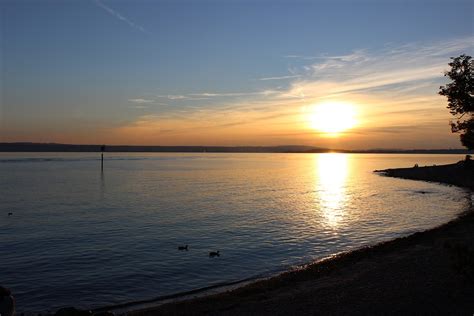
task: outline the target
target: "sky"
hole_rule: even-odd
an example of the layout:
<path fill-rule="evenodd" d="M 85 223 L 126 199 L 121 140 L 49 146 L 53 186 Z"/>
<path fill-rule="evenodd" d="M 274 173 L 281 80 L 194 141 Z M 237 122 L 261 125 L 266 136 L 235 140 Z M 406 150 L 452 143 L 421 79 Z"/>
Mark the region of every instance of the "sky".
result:
<path fill-rule="evenodd" d="M 0 142 L 44 142 L 94 144 L 241 146 L 246 145 L 305 145 L 343 149 L 395 148 L 461 148 L 458 135 L 451 133 L 446 98 L 438 95 L 439 87 L 449 81 L 443 76 L 451 57 L 474 53 L 474 2 L 459 0 L 400 0 L 268 1 L 262 0 L 180 1 L 148 1 L 80 0 L 46 1 L 0 1 L 1 18 L 0 33 L 1 72 Z M 345 130 L 331 133 L 314 126 L 315 117 L 331 126 L 345 121 L 348 108 L 354 120 Z M 316 109 L 328 103 L 333 110 L 323 114 Z"/>

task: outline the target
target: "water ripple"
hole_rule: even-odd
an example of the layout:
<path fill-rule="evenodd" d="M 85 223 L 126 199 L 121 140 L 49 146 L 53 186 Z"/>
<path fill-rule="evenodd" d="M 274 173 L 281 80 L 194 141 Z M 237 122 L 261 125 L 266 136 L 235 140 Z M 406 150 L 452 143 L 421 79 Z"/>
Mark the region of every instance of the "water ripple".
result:
<path fill-rule="evenodd" d="M 19 312 L 54 310 L 62 306 L 95 307 L 147 299 L 275 272 L 319 258 L 429 228 L 450 220 L 471 203 L 471 196 L 461 189 L 429 183 L 388 178 L 374 175 L 371 170 L 400 166 L 411 166 L 416 163 L 431 165 L 456 161 L 457 156 L 409 155 L 181 154 L 107 154 L 105 173 L 100 174 L 97 153 L 87 154 L 29 154 L 0 156 L 0 190 L 3 194 L 0 206 L 0 266 L 2 285 L 10 287 L 16 296 Z M 209 258 L 208 253 L 220 249 L 221 257 Z M 189 244 L 189 251 L 177 251 L 177 245 Z"/>

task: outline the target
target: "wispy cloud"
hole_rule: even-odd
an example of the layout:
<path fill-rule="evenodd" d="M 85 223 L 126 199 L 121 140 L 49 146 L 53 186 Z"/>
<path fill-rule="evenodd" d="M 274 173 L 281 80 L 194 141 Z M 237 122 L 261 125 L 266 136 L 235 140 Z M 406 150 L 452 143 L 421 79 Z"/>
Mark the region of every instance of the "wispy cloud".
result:
<path fill-rule="evenodd" d="M 287 58 L 298 59 L 307 60 L 311 60 L 315 59 L 324 58 L 326 57 L 317 56 L 313 56 L 299 55 L 298 55 L 286 55 L 282 57 Z"/>
<path fill-rule="evenodd" d="M 206 100 L 210 98 L 206 96 L 198 97 L 196 97 L 191 94 L 187 94 L 189 95 L 156 95 L 157 98 L 162 98 L 174 101 L 182 101 L 191 100 L 189 101 L 196 100 Z"/>
<path fill-rule="evenodd" d="M 135 99 L 129 99 L 128 101 L 132 103 L 141 104 L 152 103 L 156 101 L 152 99 L 149 99 L 137 98 Z"/>
<path fill-rule="evenodd" d="M 229 93 L 224 93 L 208 92 L 205 92 L 201 93 L 194 93 L 188 94 L 192 96 L 205 97 L 233 97 L 237 96 L 254 95 L 254 93 L 244 93 L 240 92 L 234 93 L 233 92 Z"/>
<path fill-rule="evenodd" d="M 261 81 L 278 80 L 282 80 L 296 78 L 300 77 L 300 75 L 288 75 L 284 76 L 268 77 L 259 78 L 257 79 Z"/>
<path fill-rule="evenodd" d="M 345 55 L 333 55 L 333 56 L 325 54 L 321 54 L 316 56 L 298 55 L 287 55 L 283 57 L 288 58 L 306 60 L 331 60 L 350 61 L 354 61 L 362 59 L 365 59 L 365 54 L 366 50 L 358 49 L 360 50 L 355 50 L 353 53 Z"/>
<path fill-rule="evenodd" d="M 95 0 L 95 3 L 101 8 L 111 15 L 127 24 L 131 27 L 136 29 L 144 33 L 148 33 L 146 31 L 141 25 L 137 24 L 124 16 L 122 14 L 106 5 L 99 0 Z"/>
<path fill-rule="evenodd" d="M 215 112 L 220 109 L 237 108 L 258 104 L 263 108 L 285 107 L 293 104 L 292 100 L 301 100 L 307 103 L 333 98 L 350 98 L 356 95 L 362 95 L 373 98 L 382 96 L 392 103 L 402 104 L 405 102 L 424 101 L 415 97 L 428 92 L 430 97 L 426 102 L 430 102 L 437 97 L 436 92 L 439 83 L 443 81 L 443 73 L 447 66 L 450 56 L 473 51 L 474 36 L 452 40 L 429 43 L 416 43 L 397 46 L 387 45 L 379 50 L 359 49 L 344 55 L 325 56 L 321 55 L 316 57 L 317 61 L 302 66 L 293 68 L 290 76 L 260 78 L 270 80 L 284 77 L 291 79 L 286 88 L 269 89 L 259 91 L 241 92 L 206 92 L 177 95 L 158 95 L 169 100 L 203 100 L 221 97 L 228 97 L 232 99 L 227 103 L 222 103 L 219 109 L 212 108 Z M 240 97 L 233 101 L 232 97 Z"/>
<path fill-rule="evenodd" d="M 269 90 L 256 91 L 246 92 L 237 92 L 217 93 L 211 93 L 207 92 L 201 93 L 195 93 L 189 95 L 198 96 L 219 97 L 232 97 L 253 96 L 267 96 L 269 95 L 278 93 L 278 91 L 269 89 Z"/>
<path fill-rule="evenodd" d="M 188 141 L 196 143 L 210 139 L 224 143 L 231 139 L 239 139 L 241 143 L 249 144 L 257 141 L 261 144 L 275 142 L 302 143 L 324 145 L 331 144 L 310 127 L 309 120 L 312 114 L 312 105 L 327 100 L 351 102 L 357 105 L 361 125 L 347 133 L 347 148 L 396 146 L 407 147 L 439 146 L 434 140 L 457 146 L 457 138 L 451 135 L 448 124 L 449 114 L 445 108 L 445 100 L 437 94 L 438 87 L 445 81 L 443 73 L 448 67 L 449 57 L 465 53 L 473 53 L 474 36 L 444 41 L 425 43 L 416 43 L 396 46 L 386 45 L 378 50 L 360 49 L 341 55 L 329 55 L 306 56 L 292 67 L 287 85 L 275 88 L 274 77 L 266 77 L 267 89 L 258 91 L 220 92 L 209 91 L 155 96 L 157 100 L 161 98 L 170 100 L 170 104 L 179 105 L 179 101 L 187 101 L 186 106 L 173 106 L 155 116 L 138 116 L 135 123 L 125 128 L 147 134 L 152 140 L 159 139 L 159 133 L 167 132 L 162 141 Z M 387 134 L 394 138 L 389 145 L 386 141 Z M 434 139 L 430 144 L 426 143 L 426 138 Z"/>
<path fill-rule="evenodd" d="M 158 102 L 158 101 L 154 99 L 136 98 L 128 99 L 128 101 L 133 105 L 130 105 L 130 108 L 139 109 L 154 109 L 158 110 L 158 109 L 162 111 L 167 109 L 169 106 L 169 104 L 161 102 Z M 159 108 L 157 107 L 155 106 L 159 106 Z"/>
<path fill-rule="evenodd" d="M 179 95 L 156 95 L 157 98 L 164 98 L 169 100 L 178 101 L 182 101 L 205 100 L 209 100 L 215 98 L 227 98 L 244 97 L 267 96 L 279 93 L 279 91 L 275 90 L 261 90 L 263 91 L 240 92 L 209 92 L 191 93 Z"/>
<path fill-rule="evenodd" d="M 437 80 L 441 78 L 449 60 L 449 56 L 458 54 L 462 52 L 471 52 L 473 48 L 474 37 L 468 37 L 454 40 L 427 44 L 409 44 L 396 47 L 388 46 L 378 51 L 358 50 L 346 55 L 319 57 L 317 62 L 302 67 L 298 70 L 303 79 L 293 83 L 286 95 L 299 95 L 303 94 L 306 98 L 323 94 L 324 96 L 355 92 L 361 92 L 385 87 L 384 91 L 390 91 L 396 85 L 407 85 L 418 81 Z"/>

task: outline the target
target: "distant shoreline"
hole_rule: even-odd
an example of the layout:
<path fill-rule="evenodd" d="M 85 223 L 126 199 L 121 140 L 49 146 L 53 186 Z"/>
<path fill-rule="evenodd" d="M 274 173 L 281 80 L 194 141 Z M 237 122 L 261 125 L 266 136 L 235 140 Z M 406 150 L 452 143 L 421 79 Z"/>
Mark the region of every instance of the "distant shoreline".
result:
<path fill-rule="evenodd" d="M 377 149 L 361 150 L 350 150 L 323 148 L 311 146 L 293 145 L 269 146 L 147 146 L 125 145 L 106 145 L 105 152 L 119 152 L 123 153 L 128 152 L 148 153 L 157 152 L 166 152 L 199 153 L 207 152 L 214 153 L 358 153 L 362 154 L 366 153 L 395 154 L 399 153 L 404 154 L 468 154 L 470 151 L 463 149 Z M 88 145 L 68 144 L 46 143 L 0 143 L 0 152 L 97 152 L 101 152 L 102 145 L 98 145 L 92 144 Z"/>
<path fill-rule="evenodd" d="M 216 315 L 220 314 L 239 315 L 251 313 L 261 315 L 290 314 L 297 315 L 314 314 L 389 314 L 472 313 L 474 306 L 471 295 L 474 290 L 474 233 L 474 209 L 471 205 L 469 210 L 453 220 L 438 227 L 393 240 L 366 247 L 312 263 L 301 269 L 286 272 L 274 277 L 255 282 L 223 293 L 179 301 L 128 312 L 129 316 L 172 315 Z M 452 165 L 382 170 L 387 176 L 439 182 L 473 188 L 465 179 L 474 179 L 474 169 L 471 165 L 466 170 L 462 163 Z"/>

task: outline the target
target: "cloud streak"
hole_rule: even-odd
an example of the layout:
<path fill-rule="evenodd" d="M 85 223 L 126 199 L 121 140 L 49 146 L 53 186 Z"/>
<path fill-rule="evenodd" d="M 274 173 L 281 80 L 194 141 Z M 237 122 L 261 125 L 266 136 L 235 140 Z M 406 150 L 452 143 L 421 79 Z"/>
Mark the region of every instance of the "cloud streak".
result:
<path fill-rule="evenodd" d="M 340 94 L 354 92 L 362 92 L 375 89 L 382 88 L 386 91 L 391 90 L 391 85 L 407 85 L 417 81 L 437 80 L 441 78 L 449 60 L 449 56 L 465 51 L 469 52 L 473 50 L 474 37 L 422 45 L 418 44 L 410 44 L 397 47 L 390 47 L 377 51 L 358 50 L 348 55 L 320 57 L 320 61 L 301 67 L 300 72 L 303 79 L 293 83 L 287 95 L 298 95 L 302 93 L 307 97 L 318 95 L 323 91 L 326 96 L 330 94 Z"/>
<path fill-rule="evenodd" d="M 135 23 L 129 19 L 127 18 L 117 11 L 109 7 L 104 4 L 99 0 L 95 0 L 96 5 L 103 9 L 104 10 L 112 16 L 127 24 L 131 27 L 140 31 L 144 33 L 147 33 L 145 29 L 140 25 Z"/>
<path fill-rule="evenodd" d="M 128 101 L 132 103 L 141 104 L 151 103 L 155 102 L 155 100 L 149 99 L 138 98 L 136 99 L 129 99 Z"/>
<path fill-rule="evenodd" d="M 429 146 L 423 139 L 429 136 L 433 139 L 455 147 L 458 143 L 456 136 L 451 136 L 448 124 L 449 116 L 445 108 L 445 100 L 437 95 L 437 88 L 444 82 L 443 73 L 448 67 L 449 57 L 473 51 L 473 36 L 451 40 L 428 43 L 416 43 L 397 46 L 387 45 L 378 50 L 361 49 L 350 52 L 345 55 L 305 57 L 291 69 L 285 86 L 275 86 L 279 77 L 265 77 L 266 89 L 260 91 L 240 92 L 208 92 L 160 95 L 155 97 L 170 100 L 174 106 L 156 116 L 138 117 L 135 125 L 129 125 L 129 130 L 140 130 L 155 138 L 154 130 L 167 131 L 165 140 L 190 140 L 195 143 L 208 139 L 224 142 L 228 139 L 238 139 L 241 144 L 255 142 L 268 145 L 273 142 L 330 145 L 329 141 L 309 126 L 313 105 L 328 100 L 355 103 L 360 116 L 360 125 L 345 134 L 348 148 L 382 147 L 387 145 L 386 138 L 388 134 L 393 135 L 393 145 L 414 146 Z M 417 124 L 405 125 L 416 120 Z M 187 106 L 179 106 L 181 101 Z"/>
<path fill-rule="evenodd" d="M 268 77 L 259 78 L 258 80 L 263 81 L 276 80 L 280 80 L 291 79 L 301 77 L 298 75 L 288 75 L 284 76 Z"/>
<path fill-rule="evenodd" d="M 261 90 L 263 91 L 241 92 L 227 92 L 223 93 L 219 92 L 212 92 L 192 93 L 177 95 L 156 95 L 157 98 L 162 98 L 174 101 L 183 101 L 204 100 L 208 100 L 216 98 L 225 98 L 246 97 L 250 97 L 267 96 L 279 93 L 277 90 Z"/>
<path fill-rule="evenodd" d="M 210 98 L 207 96 L 194 96 L 191 94 L 187 94 L 189 95 L 156 95 L 157 98 L 165 99 L 173 101 L 185 101 L 202 100 L 206 100 Z"/>

